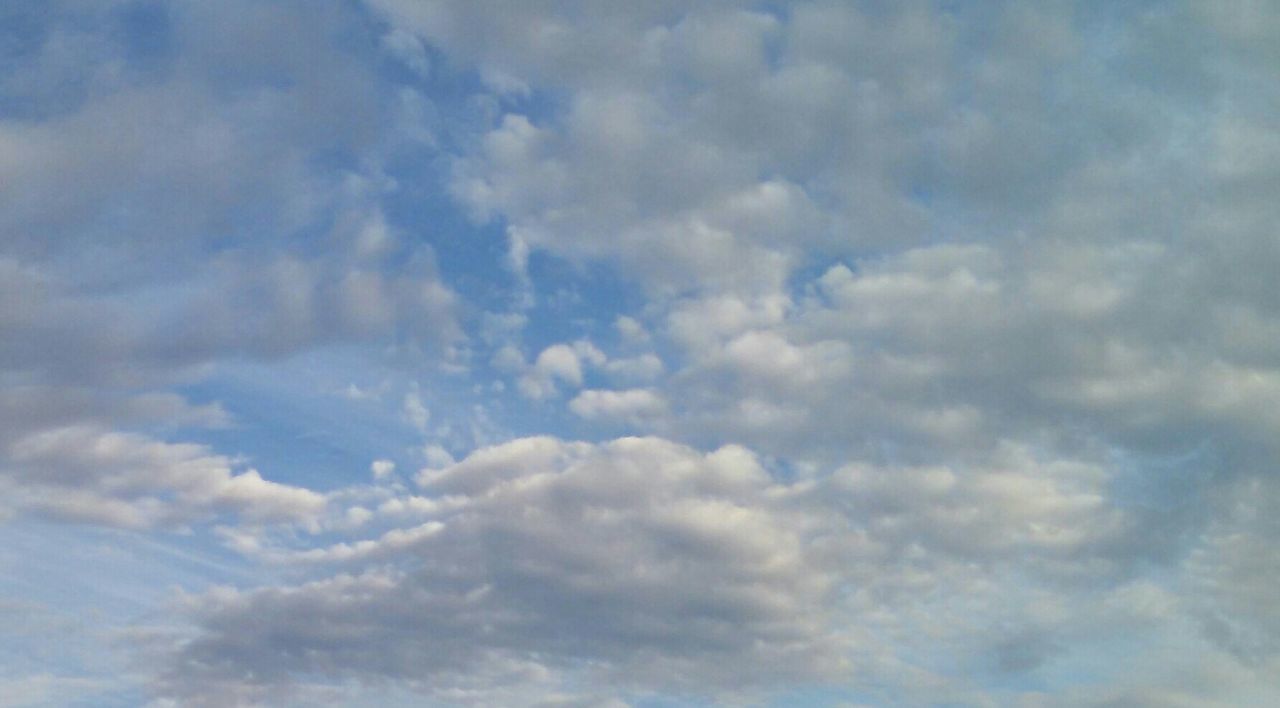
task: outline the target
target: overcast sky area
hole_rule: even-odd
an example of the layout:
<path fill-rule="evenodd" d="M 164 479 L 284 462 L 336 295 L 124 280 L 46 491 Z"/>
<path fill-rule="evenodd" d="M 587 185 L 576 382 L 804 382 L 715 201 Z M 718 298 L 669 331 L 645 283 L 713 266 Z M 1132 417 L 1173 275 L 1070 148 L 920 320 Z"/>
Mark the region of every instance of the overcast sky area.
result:
<path fill-rule="evenodd" d="M 0 706 L 1026 706 L 1276 706 L 1280 698 L 1280 4 L 1269 0 L 1017 2 L 952 1 L 8 0 L 0 3 Z"/>

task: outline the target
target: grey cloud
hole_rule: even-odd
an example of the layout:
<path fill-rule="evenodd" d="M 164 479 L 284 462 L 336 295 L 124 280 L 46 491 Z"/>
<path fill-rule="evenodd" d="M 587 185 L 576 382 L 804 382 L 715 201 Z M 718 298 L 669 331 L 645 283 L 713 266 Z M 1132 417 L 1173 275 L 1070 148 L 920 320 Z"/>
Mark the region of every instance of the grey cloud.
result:
<path fill-rule="evenodd" d="M 685 394 L 689 412 L 728 436 L 754 431 L 750 419 L 703 410 L 730 411 L 747 400 L 798 414 L 769 434 L 779 452 L 818 454 L 829 444 L 836 459 L 848 443 L 898 438 L 947 455 L 962 439 L 973 445 L 993 435 L 1051 435 L 1073 429 L 1111 444 L 1171 454 L 1187 443 L 1187 435 L 1223 436 L 1245 445 L 1270 445 L 1277 420 L 1271 414 L 1277 361 L 1265 332 L 1274 325 L 1260 307 L 1232 303 L 1228 295 L 1188 302 L 1176 281 L 1178 273 L 1196 269 L 1197 258 L 1145 243 L 1073 248 L 1050 242 L 1004 252 L 985 246 L 937 246 L 849 268 L 834 266 L 817 281 L 812 297 L 782 305 L 771 319 L 735 319 L 734 311 L 750 312 L 750 303 L 684 306 L 669 317 L 673 334 L 689 331 L 687 380 L 709 382 Z M 1179 300 L 1179 309 L 1166 309 L 1170 297 Z"/>
<path fill-rule="evenodd" d="M 1193 601 L 1207 634 L 1229 651 L 1254 666 L 1273 661 L 1280 653 L 1280 612 L 1272 598 L 1271 588 L 1280 576 L 1280 563 L 1274 550 L 1275 540 L 1280 533 L 1273 516 L 1265 511 L 1276 501 L 1280 486 L 1268 475 L 1248 475 L 1234 480 L 1211 499 L 1220 508 L 1200 542 L 1186 561 L 1189 575 L 1197 592 Z"/>
<path fill-rule="evenodd" d="M 1127 513 L 1103 497 L 1107 472 L 1089 463 L 1037 462 L 1010 448 L 980 468 L 874 469 L 850 466 L 821 481 L 780 484 L 742 447 L 728 447 L 706 454 L 657 438 L 625 438 L 598 445 L 529 437 L 478 451 L 454 465 L 419 476 L 426 498 L 409 499 L 427 521 L 364 541 L 299 552 L 294 560 L 336 562 L 345 572 L 302 585 L 219 591 L 190 599 L 200 631 L 182 649 L 159 689 L 177 695 L 223 685 L 269 691 L 313 675 L 373 682 L 390 678 L 440 696 L 472 672 L 486 673 L 505 662 L 531 662 L 554 675 L 619 690 L 708 692 L 725 698 L 768 690 L 782 681 L 841 681 L 870 670 L 871 657 L 904 651 L 919 622 L 928 622 L 930 641 L 989 655 L 993 664 L 1018 671 L 1012 642 L 1037 646 L 1045 639 L 1015 629 L 1047 622 L 1057 632 L 1061 614 L 1043 616 L 1046 603 L 1075 602 L 1064 588 L 1124 588 L 1123 543 L 1136 530 Z M 983 641 L 968 628 L 973 613 L 1014 628 L 1005 640 Z M 1033 584 L 1019 604 L 996 579 L 1012 571 Z M 1141 614 L 1127 601 L 1109 605 L 1113 620 Z M 937 597 L 944 587 L 969 587 L 955 603 Z"/>
<path fill-rule="evenodd" d="M 234 472 L 235 462 L 197 445 L 165 443 L 140 436 L 81 426 L 42 430 L 13 441 L 5 451 L 5 475 L 0 483 L 6 491 L 6 505 L 60 519 L 132 528 L 189 523 L 221 511 L 234 511 L 247 521 L 256 523 L 276 521 L 306 522 L 315 519 L 324 508 L 326 499 L 316 492 L 264 480 L 255 469 Z"/>
<path fill-rule="evenodd" d="M 294 587 L 220 592 L 193 599 L 203 631 L 183 649 L 170 677 L 169 691 L 204 691 L 220 682 L 272 684 L 310 673 L 374 680 L 385 677 L 421 683 L 426 690 L 445 690 L 473 671 L 487 672 L 507 661 L 532 662 L 552 671 L 575 671 L 575 666 L 619 688 L 729 691 L 763 686 L 784 677 L 831 677 L 841 671 L 840 642 L 828 625 L 827 597 L 834 591 L 832 569 L 820 564 L 805 539 L 813 526 L 786 504 L 786 490 L 773 484 L 748 452 L 729 448 L 707 455 L 657 439 L 623 439 L 599 446 L 530 438 L 486 449 L 423 481 L 428 493 L 462 495 L 467 500 L 421 532 L 382 536 L 361 555 L 330 549 L 332 560 L 394 557 L 403 570 L 373 569 Z"/>

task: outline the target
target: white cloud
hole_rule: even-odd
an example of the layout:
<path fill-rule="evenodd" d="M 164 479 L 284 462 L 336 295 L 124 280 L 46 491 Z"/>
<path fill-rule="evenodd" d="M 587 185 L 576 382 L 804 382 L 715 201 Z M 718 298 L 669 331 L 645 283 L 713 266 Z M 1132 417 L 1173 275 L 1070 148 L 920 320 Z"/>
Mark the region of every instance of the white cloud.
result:
<path fill-rule="evenodd" d="M 666 401 L 653 391 L 648 389 L 616 390 L 584 390 L 569 403 L 570 410 L 584 418 L 609 418 L 627 421 L 639 421 L 663 413 L 666 408 Z"/>
<path fill-rule="evenodd" d="M 1196 547 L 1199 557 L 1244 558 L 1274 530 L 1249 526 L 1225 504 L 1207 504 L 1273 463 L 1278 346 L 1274 291 L 1274 172 L 1266 167 L 1275 121 L 1274 51 L 1260 40 L 1277 18 L 1257 3 L 1232 8 L 1070 11 L 1063 6 L 947 9 L 909 2 L 886 9 L 847 3 L 800 3 L 775 13 L 744 13 L 732 6 L 600 10 L 531 8 L 513 14 L 442 2 L 424 9 L 389 0 L 376 5 L 444 50 L 563 98 L 557 111 L 536 115 L 512 107 L 458 164 L 454 192 L 477 213 L 501 219 L 526 260 L 530 251 L 609 263 L 652 294 L 645 310 L 672 376 L 638 381 L 672 404 L 647 425 L 706 446 L 734 439 L 806 471 L 834 468 L 871 518 L 901 502 L 911 511 L 884 514 L 882 542 L 901 532 L 901 547 L 984 557 L 1032 552 L 1045 572 L 1116 571 L 1139 557 L 1164 564 Z M 1141 513 L 1126 513 L 1168 462 L 1205 448 L 1228 458 L 1177 490 L 1203 513 L 1172 512 L 1163 498 Z M 1247 594 L 1215 604 L 1220 634 L 1255 648 L 1263 643 L 1247 624 L 1269 625 L 1267 610 Z M 587 389 L 569 404 L 581 416 L 623 409 L 627 394 Z M 1265 564 L 1234 562 L 1214 573 L 1267 575 Z M 641 342 L 637 327 L 618 321 L 624 342 Z M 1033 642 L 1007 641 L 1030 656 Z"/>
<path fill-rule="evenodd" d="M 527 397 L 535 400 L 551 397 L 558 393 L 557 383 L 580 389 L 584 382 L 584 370 L 585 366 L 600 367 L 606 364 L 607 357 L 588 340 L 580 340 L 571 344 L 554 344 L 541 351 L 532 365 L 525 372 L 518 381 L 519 390 Z M 523 360 L 515 350 L 504 348 L 495 357 L 495 366 L 510 368 Z"/>
<path fill-rule="evenodd" d="M 165 443 L 134 434 L 116 433 L 85 425 L 40 431 L 14 441 L 6 451 L 5 482 L 8 506 L 57 518 L 131 528 L 182 524 L 200 520 L 221 511 L 233 511 L 249 522 L 314 522 L 327 505 L 324 496 L 313 491 L 264 480 L 254 468 L 234 473 L 235 462 L 200 445 Z"/>
<path fill-rule="evenodd" d="M 375 480 L 383 480 L 388 478 L 394 473 L 396 466 L 392 460 L 380 459 L 371 463 L 370 470 Z"/>
<path fill-rule="evenodd" d="M 402 408 L 404 416 L 415 428 L 421 432 L 426 432 L 428 423 L 430 419 L 430 412 L 423 403 L 418 392 L 416 390 L 407 392 L 404 398 Z"/>
<path fill-rule="evenodd" d="M 651 382 L 662 376 L 665 372 L 665 366 L 659 357 L 649 352 L 638 356 L 611 360 L 605 366 L 605 370 L 612 376 L 624 381 L 639 382 Z"/>
<path fill-rule="evenodd" d="M 642 343 L 648 341 L 650 337 L 649 333 L 639 321 L 629 316 L 621 315 L 615 319 L 614 324 L 615 328 L 624 341 L 631 343 Z"/>
<path fill-rule="evenodd" d="M 428 465 L 438 468 L 452 465 L 455 461 L 452 455 L 442 447 L 438 445 L 428 445 L 424 450 L 424 456 Z"/>
<path fill-rule="evenodd" d="M 580 360 L 576 351 L 572 348 L 563 344 L 557 344 L 544 349 L 538 356 L 534 363 L 534 371 L 550 379 L 556 379 L 575 386 L 580 386 L 583 378 Z"/>

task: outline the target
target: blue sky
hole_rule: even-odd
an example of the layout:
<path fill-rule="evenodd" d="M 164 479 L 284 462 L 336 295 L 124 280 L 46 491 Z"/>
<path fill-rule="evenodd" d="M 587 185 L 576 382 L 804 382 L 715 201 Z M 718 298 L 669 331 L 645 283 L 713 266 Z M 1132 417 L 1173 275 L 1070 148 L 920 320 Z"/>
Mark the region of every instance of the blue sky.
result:
<path fill-rule="evenodd" d="M 597 2 L 17 0 L 0 6 L 0 705 L 1054 706 L 1274 706 L 1280 670 L 1280 528 L 1268 512 L 1280 502 L 1280 289 L 1280 206 L 1280 12 L 1268 2 Z"/>

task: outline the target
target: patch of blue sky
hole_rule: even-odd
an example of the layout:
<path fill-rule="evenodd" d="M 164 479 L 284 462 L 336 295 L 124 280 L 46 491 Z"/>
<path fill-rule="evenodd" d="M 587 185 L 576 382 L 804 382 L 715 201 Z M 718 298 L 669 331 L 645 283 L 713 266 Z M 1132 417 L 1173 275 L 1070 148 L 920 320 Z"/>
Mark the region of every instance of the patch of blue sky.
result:
<path fill-rule="evenodd" d="M 37 600 L 67 610 L 82 610 L 105 613 L 110 617 L 137 618 L 154 611 L 171 596 L 173 588 L 200 589 L 211 583 L 239 584 L 256 578 L 261 569 L 254 569 L 252 577 L 245 561 L 207 536 L 173 531 L 151 533 L 26 519 L 0 528 L 6 549 L 3 555 L 6 572 L 0 580 L 3 596 Z"/>
<path fill-rule="evenodd" d="M 139 632 L 174 629 L 165 610 L 176 600 L 176 591 L 199 592 L 213 585 L 252 586 L 264 574 L 274 575 L 270 568 L 251 567 L 244 559 L 215 544 L 209 535 L 168 533 L 153 534 L 26 519 L 0 525 L 0 624 L 6 641 L 0 642 L 0 678 L 7 674 L 17 678 L 36 676 L 75 677 L 73 685 L 49 695 L 60 705 L 124 706 L 145 703 L 141 686 L 131 685 L 130 674 L 137 668 L 118 648 Z"/>
<path fill-rule="evenodd" d="M 223 364 L 212 377 L 182 390 L 193 401 L 220 403 L 234 421 L 230 427 L 186 432 L 190 436 L 227 455 L 246 458 L 249 464 L 273 481 L 326 490 L 368 480 L 370 463 L 377 458 L 407 459 L 409 450 L 422 445 L 422 435 L 401 413 L 406 386 L 393 370 L 383 369 L 385 376 L 373 375 L 379 361 L 360 348 L 333 347 L 270 363 Z"/>
<path fill-rule="evenodd" d="M 1114 474 L 1112 488 L 1116 505 L 1127 508 L 1143 508 L 1168 511 L 1176 510 L 1199 498 L 1193 493 L 1211 481 L 1214 476 L 1231 467 L 1229 457 L 1221 445 L 1208 438 L 1185 440 L 1182 451 L 1175 454 L 1144 453 L 1129 449 L 1114 448 L 1109 451 L 1108 467 Z"/>
<path fill-rule="evenodd" d="M 640 313 L 645 303 L 644 294 L 638 284 L 629 280 L 608 263 L 576 263 L 541 252 L 530 254 L 528 269 L 536 294 L 534 307 L 528 314 L 533 325 L 528 334 L 528 341 L 535 350 L 557 342 L 570 341 L 584 336 L 601 343 L 617 336 L 612 327 L 618 315 L 635 315 Z"/>
<path fill-rule="evenodd" d="M 89 98 L 93 89 L 93 76 L 74 61 L 53 67 L 57 74 L 51 77 L 41 65 L 46 44 L 55 37 L 64 42 L 74 42 L 77 33 L 91 31 L 98 18 L 69 18 L 60 15 L 54 4 L 37 0 L 19 0 L 0 4 L 0 118 L 21 121 L 39 121 L 63 115 L 75 110 Z"/>
<path fill-rule="evenodd" d="M 124 56 L 131 65 L 144 69 L 161 66 L 173 58 L 175 51 L 175 40 L 172 20 L 169 9 L 164 3 L 149 0 L 123 4 L 111 10 L 109 16 L 113 26 L 108 34 L 117 36 L 125 52 Z"/>
<path fill-rule="evenodd" d="M 424 464 L 424 445 L 439 445 L 456 457 L 512 436 L 547 434 L 573 438 L 592 430 L 565 410 L 562 400 L 532 404 L 521 397 L 506 374 L 491 369 L 485 356 L 476 356 L 475 366 L 464 371 L 447 372 L 422 360 L 411 350 L 396 351 L 389 343 L 335 345 L 268 362 L 221 363 L 208 378 L 179 390 L 195 404 L 219 403 L 233 419 L 232 427 L 181 430 L 171 437 L 205 443 L 221 453 L 241 458 L 271 480 L 327 490 L 369 480 L 369 464 L 376 459 L 392 459 L 406 478 Z M 411 395 L 426 409 L 426 426 L 419 427 L 405 407 Z M 589 373 L 586 384 L 604 383 Z M 495 381 L 502 381 L 501 391 L 493 389 Z"/>
<path fill-rule="evenodd" d="M 1091 640 L 1077 636 L 1066 637 L 1060 644 L 1061 649 L 1029 675 L 1007 674 L 997 676 L 990 682 L 995 689 L 1033 688 L 1049 695 L 1058 695 L 1093 686 L 1100 687 L 1119 684 L 1145 668 L 1143 658 L 1149 661 L 1162 654 L 1190 656 L 1202 653 L 1207 648 L 1196 628 L 1177 619 L 1154 630 L 1154 634 L 1118 631 L 1106 632 L 1105 636 Z M 1027 682 L 1028 675 L 1038 679 L 1033 685 Z"/>
<path fill-rule="evenodd" d="M 646 694 L 638 694 L 628 695 L 624 694 L 620 697 L 626 700 L 627 704 L 635 708 L 702 708 L 716 704 L 706 699 L 690 695 L 682 695 L 676 694 L 669 696 Z"/>
<path fill-rule="evenodd" d="M 422 147 L 391 156 L 386 167 L 387 173 L 399 186 L 381 200 L 391 226 L 403 234 L 408 247 L 399 255 L 401 259 L 410 257 L 416 244 L 425 243 L 431 247 L 442 279 L 469 307 L 484 311 L 507 311 L 515 304 L 515 289 L 519 284 L 516 275 L 505 266 L 507 241 L 503 224 L 499 222 L 477 223 L 462 211 L 449 193 L 449 159 L 431 148 Z"/>
<path fill-rule="evenodd" d="M 877 706 L 886 704 L 886 695 L 879 693 L 872 687 L 851 688 L 830 686 L 810 686 L 784 691 L 778 695 L 771 697 L 765 705 L 775 708 L 825 708 L 833 706 Z"/>

